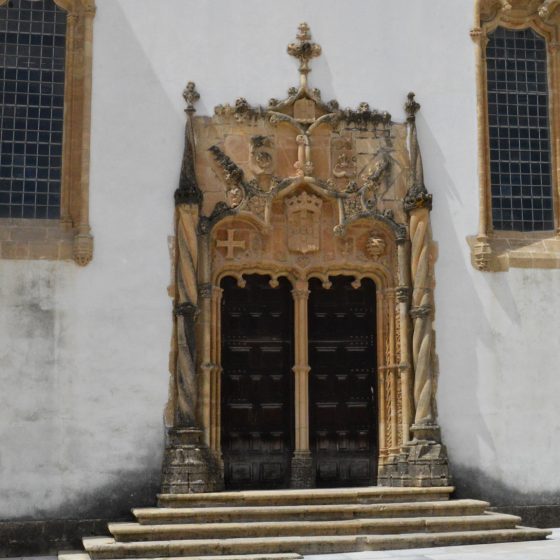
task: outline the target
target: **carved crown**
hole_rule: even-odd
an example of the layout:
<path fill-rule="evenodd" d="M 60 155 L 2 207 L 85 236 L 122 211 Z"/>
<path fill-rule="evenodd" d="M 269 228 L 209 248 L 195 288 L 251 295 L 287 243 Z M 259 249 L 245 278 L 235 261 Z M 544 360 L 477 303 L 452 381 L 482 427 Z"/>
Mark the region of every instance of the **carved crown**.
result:
<path fill-rule="evenodd" d="M 289 212 L 294 212 L 304 210 L 314 212 L 320 211 L 323 202 L 320 197 L 310 194 L 303 190 L 301 193 L 286 199 L 285 203 Z"/>

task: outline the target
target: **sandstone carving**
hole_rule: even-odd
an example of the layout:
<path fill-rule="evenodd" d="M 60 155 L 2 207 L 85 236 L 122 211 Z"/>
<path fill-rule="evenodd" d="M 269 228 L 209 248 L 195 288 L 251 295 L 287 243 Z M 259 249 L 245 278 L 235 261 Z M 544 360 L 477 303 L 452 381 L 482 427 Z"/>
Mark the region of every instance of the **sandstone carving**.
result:
<path fill-rule="evenodd" d="M 372 233 L 372 234 L 368 239 L 366 243 L 366 251 L 371 259 L 376 260 L 385 253 L 386 243 L 384 239 Z"/>
<path fill-rule="evenodd" d="M 295 195 L 285 200 L 289 232 L 288 241 L 288 247 L 290 251 L 304 253 L 314 252 L 319 250 L 321 221 L 321 215 L 322 199 L 315 195 L 302 191 L 299 195 Z"/>
<path fill-rule="evenodd" d="M 272 289 L 287 279 L 293 287 L 295 355 L 293 368 L 296 409 L 292 486 L 303 487 L 313 485 L 313 465 L 309 437 L 307 305 L 310 281 L 315 278 L 328 290 L 336 276 L 353 276 L 351 286 L 358 290 L 364 281 L 375 282 L 380 310 L 377 320 L 377 333 L 382 341 L 378 357 L 379 482 L 391 485 L 436 485 L 448 482 L 448 472 L 440 465 L 445 452 L 440 443 L 434 405 L 433 252 L 429 219 L 432 199 L 425 186 L 414 118 L 420 107 L 411 93 L 407 98 L 405 123 L 395 123 L 387 112 L 377 111 L 364 101 L 356 110 L 339 108 L 338 102 L 322 102 L 319 90 L 309 87 L 310 61 L 321 54 L 321 47 L 312 41 L 309 27 L 304 23 L 287 51 L 299 61 L 299 87 L 290 88 L 286 100 L 271 99 L 265 107 L 253 107 L 242 97 L 232 105 L 219 105 L 211 119 L 194 117 L 194 104 L 198 97 L 193 83 L 186 88 L 187 125 L 180 187 L 176 195 L 177 226 L 174 353 L 172 406 L 175 431 L 186 428 L 201 431 L 199 447 L 213 460 L 201 487 L 219 487 L 220 441 L 221 344 L 220 317 L 223 278 L 233 277 L 240 288 L 246 285 L 245 275 L 267 275 Z M 423 476 L 418 461 L 418 445 L 427 446 L 427 454 L 438 458 L 438 475 Z"/>

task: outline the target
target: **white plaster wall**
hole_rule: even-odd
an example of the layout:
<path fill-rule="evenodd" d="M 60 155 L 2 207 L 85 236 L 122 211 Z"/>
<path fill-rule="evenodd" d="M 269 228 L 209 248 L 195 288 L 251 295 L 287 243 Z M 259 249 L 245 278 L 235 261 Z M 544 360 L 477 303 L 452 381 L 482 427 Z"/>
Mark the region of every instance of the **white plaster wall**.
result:
<path fill-rule="evenodd" d="M 438 397 L 442 428 L 454 464 L 534 494 L 560 489 L 557 471 L 560 428 L 555 396 L 560 393 L 556 344 L 559 329 L 560 271 L 511 270 L 500 274 L 482 274 L 471 268 L 465 237 L 477 231 L 476 121 L 474 51 L 468 33 L 472 23 L 472 0 L 150 0 L 99 0 L 95 26 L 91 193 L 91 219 L 95 241 L 95 260 L 85 269 L 66 263 L 0 261 L 0 517 L 73 515 L 93 495 L 102 500 L 117 488 L 158 472 L 163 441 L 162 414 L 167 394 L 170 325 L 168 236 L 172 233 L 172 194 L 177 183 L 184 122 L 182 90 L 188 80 L 194 80 L 201 95 L 198 113 L 209 114 L 214 106 L 241 96 L 256 104 L 283 97 L 288 87 L 297 84 L 296 62 L 284 52 L 300 21 L 309 21 L 315 40 L 323 46 L 323 56 L 314 62 L 310 82 L 321 89 L 324 99 L 337 98 L 344 107 L 365 100 L 403 120 L 402 105 L 409 90 L 414 90 L 423 106 L 418 122 L 427 185 L 434 195 L 433 230 L 440 249 L 437 270 L 437 340 L 441 371 Z"/>

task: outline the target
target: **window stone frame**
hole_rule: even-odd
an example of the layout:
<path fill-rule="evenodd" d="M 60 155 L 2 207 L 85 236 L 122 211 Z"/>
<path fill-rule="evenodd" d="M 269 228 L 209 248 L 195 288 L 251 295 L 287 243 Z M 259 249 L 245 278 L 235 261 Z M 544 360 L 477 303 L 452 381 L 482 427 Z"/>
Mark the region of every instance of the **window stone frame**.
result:
<path fill-rule="evenodd" d="M 82 267 L 91 262 L 93 255 L 93 238 L 89 222 L 89 184 L 93 35 L 93 21 L 96 11 L 95 0 L 53 0 L 55 4 L 67 13 L 66 59 L 65 66 L 64 119 L 60 219 L 0 218 L 0 259 L 11 259 L 73 260 Z M 9 0 L 0 0 L 1 7 Z"/>
<path fill-rule="evenodd" d="M 467 238 L 471 251 L 471 260 L 474 267 L 482 271 L 505 271 L 511 267 L 524 268 L 560 268 L 560 65 L 560 19 L 559 0 L 475 0 L 475 26 L 470 33 L 476 47 L 477 98 L 479 209 L 479 223 L 478 234 Z M 494 230 L 492 223 L 491 188 L 489 154 L 488 97 L 486 59 L 486 49 L 489 34 L 499 26 L 514 30 L 531 28 L 546 40 L 548 54 L 547 65 L 549 88 L 549 97 L 554 224 L 554 230 L 526 232 Z"/>

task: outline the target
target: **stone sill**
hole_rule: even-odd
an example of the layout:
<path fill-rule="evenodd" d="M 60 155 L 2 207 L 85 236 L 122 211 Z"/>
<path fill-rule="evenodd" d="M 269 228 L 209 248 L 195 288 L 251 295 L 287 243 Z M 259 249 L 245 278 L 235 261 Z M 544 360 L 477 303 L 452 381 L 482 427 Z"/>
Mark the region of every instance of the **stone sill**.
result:
<path fill-rule="evenodd" d="M 73 260 L 73 249 L 75 232 L 68 226 L 64 224 L 59 220 L 45 219 L 26 219 L 0 218 L 0 259 L 33 260 Z"/>
<path fill-rule="evenodd" d="M 466 237 L 471 250 L 471 262 L 474 267 L 482 271 L 498 272 L 506 271 L 510 268 L 560 269 L 560 234 L 553 232 L 495 232 L 482 239 L 476 236 Z"/>

